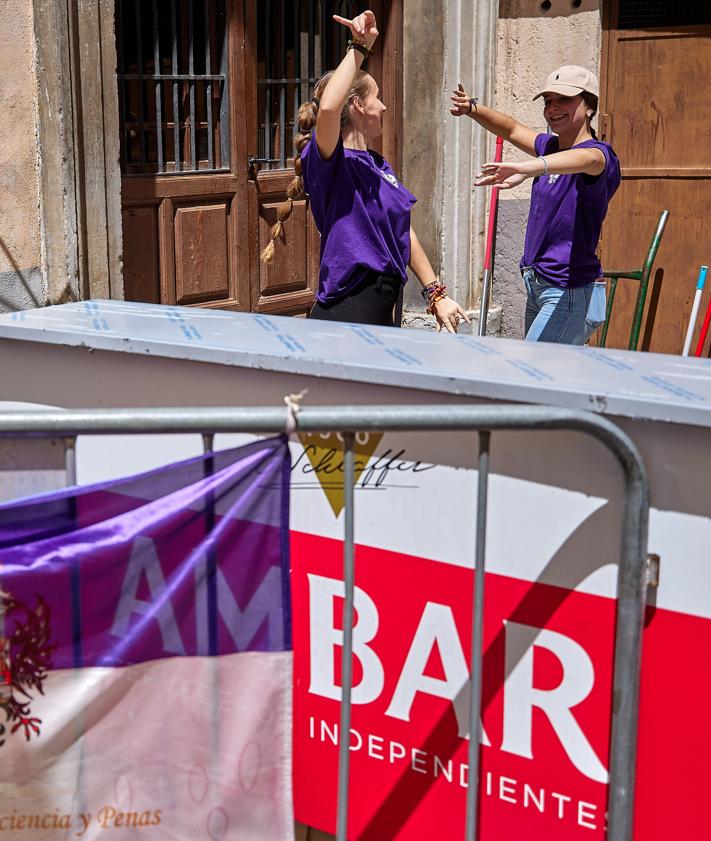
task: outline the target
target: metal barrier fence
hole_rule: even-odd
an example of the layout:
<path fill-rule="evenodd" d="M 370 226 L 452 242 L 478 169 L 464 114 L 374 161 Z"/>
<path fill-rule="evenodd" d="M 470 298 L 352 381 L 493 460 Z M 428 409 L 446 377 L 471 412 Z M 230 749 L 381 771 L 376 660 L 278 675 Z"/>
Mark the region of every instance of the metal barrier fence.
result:
<path fill-rule="evenodd" d="M 485 555 L 490 433 L 507 430 L 573 430 L 593 436 L 611 451 L 623 471 L 625 488 L 620 564 L 618 573 L 608 803 L 608 841 L 632 841 L 642 634 L 648 575 L 646 552 L 649 508 L 648 482 L 643 461 L 633 442 L 620 429 L 602 417 L 590 413 L 551 408 L 518 405 L 458 406 L 375 406 L 303 408 L 297 415 L 285 408 L 130 409 L 0 412 L 0 437 L 63 437 L 67 439 L 67 475 L 75 479 L 74 441 L 77 435 L 158 433 L 202 433 L 205 447 L 211 448 L 214 433 L 342 432 L 344 443 L 344 487 L 345 509 L 344 559 L 345 596 L 343 622 L 344 631 L 337 820 L 337 841 L 346 841 L 349 800 L 349 738 L 351 717 L 352 647 L 354 603 L 354 531 L 355 435 L 356 431 L 383 432 L 429 431 L 478 431 L 479 440 L 474 603 L 472 618 L 471 697 L 469 716 L 469 782 L 466 801 L 465 841 L 478 841 L 480 722 L 482 681 Z"/>

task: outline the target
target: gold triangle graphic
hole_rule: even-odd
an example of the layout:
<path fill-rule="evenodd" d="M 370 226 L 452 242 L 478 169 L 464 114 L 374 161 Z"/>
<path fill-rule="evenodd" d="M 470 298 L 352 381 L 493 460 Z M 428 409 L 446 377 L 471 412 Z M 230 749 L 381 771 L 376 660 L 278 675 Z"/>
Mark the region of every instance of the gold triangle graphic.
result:
<path fill-rule="evenodd" d="M 343 438 L 336 433 L 305 433 L 298 436 L 316 476 L 336 517 L 339 516 L 344 507 L 343 466 Z M 383 437 L 383 433 L 363 433 L 355 434 L 355 484 L 357 484 L 362 473 Z"/>

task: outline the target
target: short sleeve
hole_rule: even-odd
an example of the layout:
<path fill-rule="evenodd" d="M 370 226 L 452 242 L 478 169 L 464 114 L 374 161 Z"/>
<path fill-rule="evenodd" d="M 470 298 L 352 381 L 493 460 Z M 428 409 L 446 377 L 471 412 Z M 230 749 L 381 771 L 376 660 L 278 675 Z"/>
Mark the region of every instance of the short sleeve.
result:
<path fill-rule="evenodd" d="M 310 193 L 312 189 L 326 189 L 331 185 L 338 162 L 345 157 L 342 139 L 339 137 L 336 147 L 332 156 L 327 160 L 322 157 L 319 151 L 314 129 L 312 137 L 303 152 L 301 158 L 306 192 Z"/>
<path fill-rule="evenodd" d="M 541 133 L 536 136 L 534 143 L 534 147 L 536 156 L 540 156 L 554 153 L 558 151 L 558 139 L 557 135 L 544 133 Z"/>
<path fill-rule="evenodd" d="M 605 170 L 597 176 L 585 175 L 582 176 L 583 183 L 590 188 L 605 188 L 610 196 L 613 194 L 619 185 L 621 179 L 619 161 L 614 151 L 610 145 L 601 141 L 595 141 L 589 144 L 587 148 L 595 148 L 600 150 L 604 155 L 606 162 Z"/>

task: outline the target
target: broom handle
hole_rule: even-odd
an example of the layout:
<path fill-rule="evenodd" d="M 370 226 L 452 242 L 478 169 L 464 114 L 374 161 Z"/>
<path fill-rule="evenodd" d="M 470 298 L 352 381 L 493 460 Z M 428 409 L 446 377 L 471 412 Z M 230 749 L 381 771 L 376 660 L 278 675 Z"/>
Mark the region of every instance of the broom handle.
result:
<path fill-rule="evenodd" d="M 697 282 L 695 294 L 685 340 L 682 353 L 683 356 L 688 356 L 691 344 L 693 334 L 696 323 L 705 281 L 708 270 L 708 266 L 702 265 L 700 269 L 699 276 Z"/>
<path fill-rule="evenodd" d="M 695 357 L 701 357 L 702 352 L 711 321 L 711 297 L 708 303 L 704 321 L 699 338 L 699 340 L 695 352 Z M 706 266 L 701 268 L 707 268 Z"/>

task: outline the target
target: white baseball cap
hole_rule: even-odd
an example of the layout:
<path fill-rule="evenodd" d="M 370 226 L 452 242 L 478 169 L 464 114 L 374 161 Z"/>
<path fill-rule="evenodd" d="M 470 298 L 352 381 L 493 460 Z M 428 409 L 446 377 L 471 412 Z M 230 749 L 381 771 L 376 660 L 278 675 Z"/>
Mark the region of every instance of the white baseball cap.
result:
<path fill-rule="evenodd" d="M 534 100 L 550 92 L 556 93 L 566 96 L 574 96 L 586 92 L 599 97 L 599 85 L 597 77 L 589 70 L 581 66 L 567 65 L 558 68 L 549 74 L 541 91 L 534 96 Z"/>

